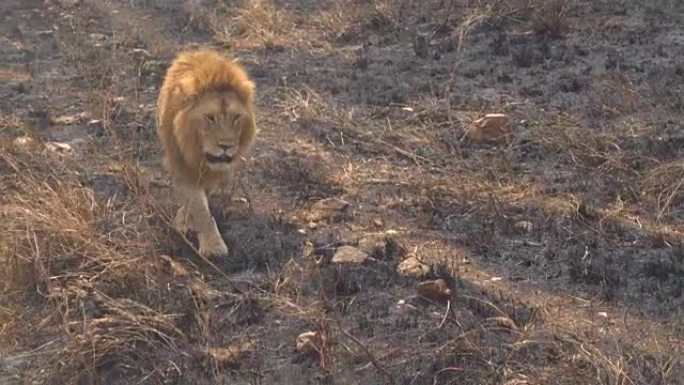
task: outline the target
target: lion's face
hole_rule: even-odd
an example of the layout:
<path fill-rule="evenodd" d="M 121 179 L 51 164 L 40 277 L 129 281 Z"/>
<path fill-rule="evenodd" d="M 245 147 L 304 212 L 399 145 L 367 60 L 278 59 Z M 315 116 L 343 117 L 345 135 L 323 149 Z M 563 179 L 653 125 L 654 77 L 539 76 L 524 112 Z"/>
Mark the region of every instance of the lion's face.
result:
<path fill-rule="evenodd" d="M 190 124 L 198 132 L 203 159 L 208 168 L 215 171 L 227 170 L 237 158 L 243 155 L 242 142 L 241 138 L 244 130 L 246 132 L 249 116 L 246 110 L 235 94 L 231 93 L 217 93 L 208 94 L 202 97 L 194 108 L 190 111 L 188 116 Z"/>

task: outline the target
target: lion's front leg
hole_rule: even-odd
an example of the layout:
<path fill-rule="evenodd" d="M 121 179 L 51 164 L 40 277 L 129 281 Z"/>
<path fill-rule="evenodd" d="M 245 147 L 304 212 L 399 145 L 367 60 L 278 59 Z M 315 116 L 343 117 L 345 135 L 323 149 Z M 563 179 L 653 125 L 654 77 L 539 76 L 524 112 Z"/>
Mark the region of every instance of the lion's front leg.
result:
<path fill-rule="evenodd" d="M 178 225 L 188 224 L 196 231 L 199 242 L 199 251 L 204 256 L 224 256 L 228 254 L 228 249 L 219 231 L 216 223 L 209 209 L 207 197 L 205 191 L 200 188 L 189 188 L 185 187 L 180 190 L 185 199 L 185 203 L 181 207 L 176 217 L 178 221 Z"/>
<path fill-rule="evenodd" d="M 173 227 L 181 233 L 186 234 L 190 230 L 194 228 L 191 221 L 191 217 L 188 210 L 188 206 L 185 201 L 180 207 L 177 212 L 173 222 Z"/>

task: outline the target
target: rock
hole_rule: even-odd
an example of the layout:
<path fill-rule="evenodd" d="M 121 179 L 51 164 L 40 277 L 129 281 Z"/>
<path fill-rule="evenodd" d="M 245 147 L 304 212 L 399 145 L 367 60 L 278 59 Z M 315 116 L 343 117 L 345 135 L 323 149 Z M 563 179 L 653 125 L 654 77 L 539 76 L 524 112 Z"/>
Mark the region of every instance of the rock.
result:
<path fill-rule="evenodd" d="M 90 114 L 87 112 L 82 112 L 75 115 L 64 115 L 51 119 L 51 124 L 56 125 L 72 125 L 81 122 L 86 121 L 90 118 Z"/>
<path fill-rule="evenodd" d="M 254 344 L 253 342 L 245 341 L 223 348 L 204 348 L 204 355 L 218 367 L 238 367 L 243 362 L 249 358 L 253 351 Z"/>
<path fill-rule="evenodd" d="M 341 263 L 362 264 L 368 260 L 370 255 L 354 247 L 350 246 L 340 246 L 332 257 L 332 263 L 341 264 Z"/>
<path fill-rule="evenodd" d="M 519 221 L 514 224 L 514 228 L 519 232 L 525 234 L 525 233 L 529 233 L 533 230 L 534 226 L 532 222 L 525 220 L 521 220 L 523 221 Z"/>
<path fill-rule="evenodd" d="M 54 117 L 51 121 L 52 124 L 59 125 L 71 125 L 77 122 L 77 117 L 73 115 L 64 115 L 66 116 L 62 116 L 55 118 Z"/>
<path fill-rule="evenodd" d="M 397 267 L 397 271 L 400 275 L 411 278 L 422 278 L 428 275 L 430 271 L 430 267 L 426 264 L 422 262 L 415 257 L 409 257 L 400 263 Z"/>
<path fill-rule="evenodd" d="M 483 117 L 473 122 L 473 125 L 467 135 L 469 139 L 479 142 L 497 142 L 505 139 L 511 133 L 511 125 L 510 118 L 505 114 L 488 114 Z"/>
<path fill-rule="evenodd" d="M 448 287 L 446 283 L 443 279 L 433 280 L 425 281 L 420 283 L 417 288 L 418 294 L 424 297 L 433 300 L 440 301 L 445 301 L 449 299 L 451 295 L 451 291 Z"/>
<path fill-rule="evenodd" d="M 46 142 L 45 145 L 46 149 L 53 152 L 60 154 L 66 154 L 74 152 L 72 146 L 67 143 L 57 142 Z"/>
<path fill-rule="evenodd" d="M 327 198 L 318 201 L 312 205 L 307 219 L 310 221 L 319 221 L 323 220 L 334 219 L 342 215 L 349 208 L 349 203 L 339 198 Z"/>
<path fill-rule="evenodd" d="M 28 136 L 21 136 L 23 137 L 18 137 L 14 140 L 14 144 L 17 148 L 26 149 L 34 143 L 34 139 Z"/>
<path fill-rule="evenodd" d="M 307 354 L 317 353 L 321 351 L 322 344 L 323 340 L 318 332 L 310 331 L 299 334 L 296 340 L 296 351 L 300 353 Z"/>
<path fill-rule="evenodd" d="M 414 305 L 410 303 L 403 299 L 400 299 L 397 303 L 390 308 L 390 312 L 396 314 L 408 314 L 415 313 L 419 310 Z"/>
<path fill-rule="evenodd" d="M 92 33 L 88 35 L 92 40 L 99 41 L 104 41 L 108 39 L 107 35 L 99 33 Z"/>

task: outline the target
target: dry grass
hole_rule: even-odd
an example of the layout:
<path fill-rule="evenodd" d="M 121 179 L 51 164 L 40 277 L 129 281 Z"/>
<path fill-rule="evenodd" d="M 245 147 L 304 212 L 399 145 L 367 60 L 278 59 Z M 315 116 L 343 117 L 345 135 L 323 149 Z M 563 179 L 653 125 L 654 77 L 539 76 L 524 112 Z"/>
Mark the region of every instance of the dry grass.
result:
<path fill-rule="evenodd" d="M 114 355 L 127 356 L 134 360 L 144 355 L 144 346 L 153 347 L 157 342 L 171 347 L 175 338 L 181 335 L 169 321 L 168 317 L 139 302 L 149 294 L 149 270 L 144 268 L 154 256 L 155 233 L 147 222 L 148 214 L 139 211 L 140 207 L 127 204 L 112 206 L 96 202 L 93 190 L 82 185 L 74 164 L 64 164 L 37 145 L 32 152 L 18 152 L 10 147 L 2 147 L 2 159 L 14 171 L 3 181 L 11 186 L 10 193 L 2 198 L 0 241 L 4 266 L 11 267 L 3 270 L 4 292 L 20 306 L 22 298 L 35 300 L 33 306 L 43 304 L 41 312 L 45 317 L 37 326 L 37 330 L 60 330 L 64 335 L 54 342 L 49 352 L 67 373 L 76 369 L 91 370 Z M 137 293 L 134 298 L 111 298 L 127 292 Z M 21 328 L 21 319 L 9 323 Z"/>
<path fill-rule="evenodd" d="M 556 121 L 542 126 L 533 133 L 535 140 L 547 147 L 552 151 L 564 157 L 566 161 L 584 169 L 591 170 L 613 171 L 629 165 L 628 156 L 621 148 L 619 144 L 619 138 L 610 133 L 593 133 L 585 127 L 581 127 L 578 123 L 568 116 L 559 115 Z"/>
<path fill-rule="evenodd" d="M 562 38 L 567 33 L 569 28 L 567 15 L 568 11 L 568 0 L 553 0 L 551 1 L 534 1 L 529 6 L 532 13 L 532 23 L 534 32 L 541 35 L 547 36 L 554 39 Z"/>
<path fill-rule="evenodd" d="M 674 161 L 659 166 L 648 172 L 643 178 L 641 182 L 641 193 L 650 202 L 655 203 L 658 211 L 657 218 L 659 219 L 668 214 L 670 209 L 674 206 L 681 204 L 682 194 L 682 187 L 684 183 L 684 162 L 680 161 Z"/>

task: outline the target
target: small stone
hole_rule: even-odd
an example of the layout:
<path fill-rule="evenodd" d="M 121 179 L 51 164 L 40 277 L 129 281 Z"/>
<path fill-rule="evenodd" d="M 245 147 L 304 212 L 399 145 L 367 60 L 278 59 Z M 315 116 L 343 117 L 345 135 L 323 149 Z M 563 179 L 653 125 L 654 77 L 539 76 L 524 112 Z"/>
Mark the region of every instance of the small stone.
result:
<path fill-rule="evenodd" d="M 46 144 L 45 142 L 45 147 L 50 151 L 61 154 L 66 154 L 74 152 L 72 146 L 67 143 L 55 142 L 47 142 Z"/>
<path fill-rule="evenodd" d="M 422 262 L 415 257 L 409 257 L 400 263 L 397 267 L 397 271 L 400 275 L 411 278 L 422 278 L 426 276 L 430 271 L 430 267 L 426 264 Z"/>
<path fill-rule="evenodd" d="M 64 115 L 51 119 L 51 123 L 55 125 L 71 125 L 75 124 L 78 120 L 78 116 L 74 115 Z"/>
<path fill-rule="evenodd" d="M 349 208 L 349 203 L 339 198 L 325 198 L 313 204 L 310 209 L 310 212 L 307 219 L 310 221 L 318 221 L 337 218 Z"/>
<path fill-rule="evenodd" d="M 523 221 L 519 221 L 514 224 L 514 227 L 518 232 L 523 233 L 529 233 L 533 230 L 534 226 L 532 222 L 525 220 L 521 220 Z"/>
<path fill-rule="evenodd" d="M 97 41 L 104 41 L 108 39 L 107 35 L 98 33 L 91 33 L 89 36 L 92 40 Z"/>
<path fill-rule="evenodd" d="M 71 115 L 64 115 L 51 119 L 50 122 L 53 125 L 72 125 L 89 121 L 92 115 L 86 111 L 80 113 Z"/>
<path fill-rule="evenodd" d="M 439 312 L 435 311 L 432 311 L 427 314 L 429 318 L 431 318 L 436 321 L 441 321 L 439 320 L 443 319 L 444 315 Z"/>
<path fill-rule="evenodd" d="M 390 312 L 396 314 L 408 314 L 416 312 L 418 310 L 415 306 L 403 299 L 400 299 L 397 303 L 390 308 Z"/>
<path fill-rule="evenodd" d="M 488 114 L 483 117 L 473 122 L 473 125 L 467 135 L 469 139 L 479 142 L 496 142 L 506 138 L 510 133 L 511 123 L 507 114 Z"/>
<path fill-rule="evenodd" d="M 368 260 L 370 255 L 354 247 L 350 246 L 340 246 L 332 257 L 332 263 L 341 264 L 341 263 L 362 264 Z"/>
<path fill-rule="evenodd" d="M 376 218 L 374 219 L 373 220 L 373 224 L 377 227 L 382 227 L 384 223 L 383 222 L 381 219 L 377 218 Z"/>
<path fill-rule="evenodd" d="M 445 301 L 450 298 L 451 292 L 446 283 L 443 279 L 433 280 L 425 281 L 420 283 L 417 288 L 418 294 L 426 298 L 438 301 Z"/>
<path fill-rule="evenodd" d="M 18 137 L 14 140 L 14 144 L 16 147 L 24 149 L 28 147 L 34 143 L 34 141 L 31 137 L 27 136 L 21 136 L 23 137 Z"/>
<path fill-rule="evenodd" d="M 296 340 L 296 351 L 300 353 L 308 354 L 317 353 L 321 351 L 322 343 L 322 339 L 319 333 L 313 331 L 309 331 L 300 334 Z"/>

